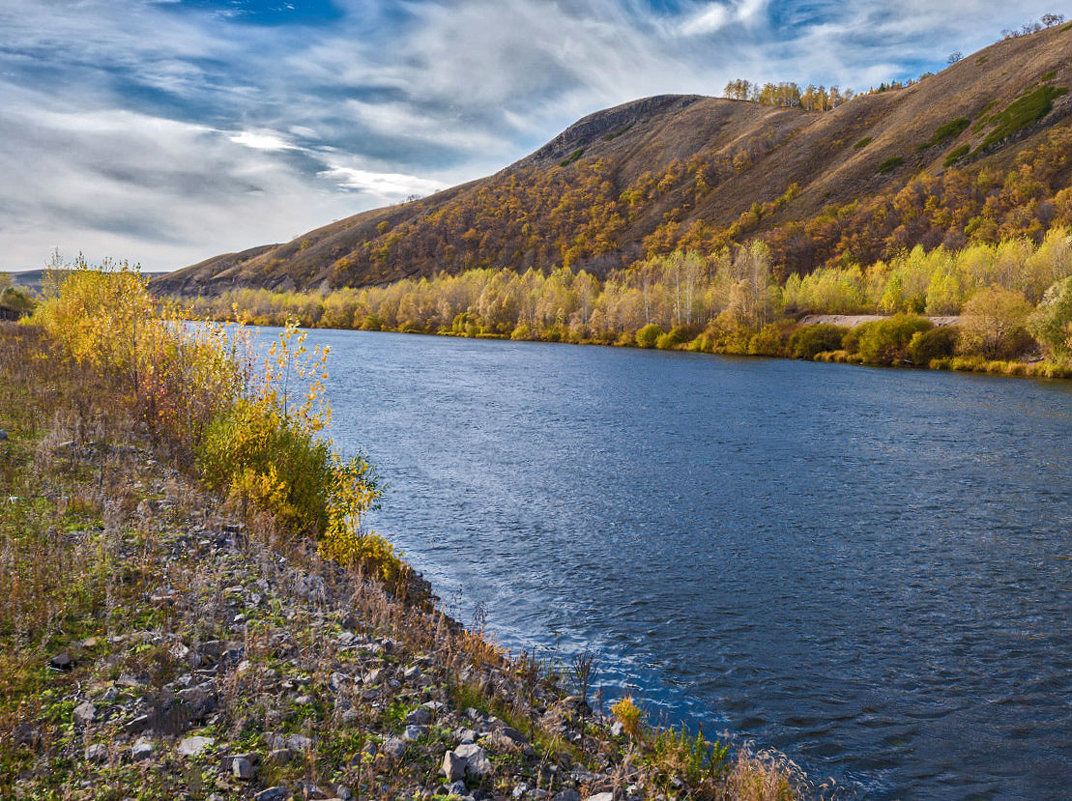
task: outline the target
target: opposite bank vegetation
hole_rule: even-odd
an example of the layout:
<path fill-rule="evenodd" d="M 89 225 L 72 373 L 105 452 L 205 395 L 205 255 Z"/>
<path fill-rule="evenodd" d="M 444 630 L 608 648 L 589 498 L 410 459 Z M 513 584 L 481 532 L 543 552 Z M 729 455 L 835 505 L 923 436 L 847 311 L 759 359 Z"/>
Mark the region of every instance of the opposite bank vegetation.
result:
<path fill-rule="evenodd" d="M 236 309 L 254 324 L 281 325 L 294 318 L 306 326 L 644 347 L 726 354 L 773 356 L 884 365 L 899 365 L 1051 377 L 1072 377 L 1072 232 L 1058 226 L 1037 239 L 1019 238 L 996 244 L 975 244 L 956 251 L 916 248 L 870 266 L 824 267 L 806 275 L 793 274 L 781 285 L 772 274 L 770 251 L 760 242 L 716 252 L 680 251 L 648 259 L 602 279 L 562 267 L 551 272 L 474 269 L 459 274 L 404 280 L 382 287 L 301 293 L 245 289 L 193 301 L 195 315 L 224 320 Z M 805 314 L 889 315 L 851 329 L 832 325 L 800 325 Z M 956 326 L 935 327 L 929 316 L 959 316 Z"/>
<path fill-rule="evenodd" d="M 381 491 L 364 458 L 343 459 L 321 433 L 330 413 L 323 395 L 325 351 L 309 351 L 292 325 L 287 327 L 262 363 L 239 328 L 178 325 L 176 309 L 156 303 L 135 271 L 78 269 L 48 290 L 29 324 L 0 323 L 0 793 L 5 798 L 197 799 L 384 798 L 554 799 L 562 801 L 662 798 L 790 799 L 831 793 L 811 785 L 790 761 L 740 744 L 647 725 L 641 706 L 624 696 L 606 713 L 591 709 L 593 664 L 588 656 L 556 669 L 527 654 L 512 656 L 443 615 L 422 580 L 361 520 Z"/>

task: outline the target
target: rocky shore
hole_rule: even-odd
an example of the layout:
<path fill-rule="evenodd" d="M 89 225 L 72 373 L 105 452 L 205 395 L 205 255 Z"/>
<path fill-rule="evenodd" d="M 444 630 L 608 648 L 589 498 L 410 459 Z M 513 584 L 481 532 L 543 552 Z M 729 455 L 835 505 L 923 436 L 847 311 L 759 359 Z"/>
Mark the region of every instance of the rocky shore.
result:
<path fill-rule="evenodd" d="M 730 759 L 711 760 L 708 743 L 664 735 L 598 714 L 535 660 L 510 655 L 443 615 L 418 576 L 393 595 L 373 580 L 321 559 L 313 543 L 288 536 L 262 520 L 248 520 L 157 449 L 133 413 L 114 402 L 87 403 L 94 390 L 72 366 L 49 372 L 33 365 L 33 337 L 19 342 L 17 370 L 7 349 L 0 399 L 0 477 L 4 483 L 0 533 L 0 577 L 7 586 L 0 622 L 0 796 L 22 799 L 353 799 L 544 799 L 560 801 L 674 798 L 795 798 L 810 792 L 803 776 L 785 759 L 737 747 Z M 10 343 L 15 326 L 0 326 L 0 352 Z"/>

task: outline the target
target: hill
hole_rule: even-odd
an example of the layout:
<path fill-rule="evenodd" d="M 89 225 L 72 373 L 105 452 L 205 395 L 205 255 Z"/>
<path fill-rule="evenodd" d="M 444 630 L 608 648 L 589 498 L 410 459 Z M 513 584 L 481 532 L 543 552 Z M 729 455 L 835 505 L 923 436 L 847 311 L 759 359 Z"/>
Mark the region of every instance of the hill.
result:
<path fill-rule="evenodd" d="M 927 248 L 1038 235 L 1056 222 L 1072 223 L 1071 146 L 1072 26 L 1062 26 L 997 43 L 907 87 L 863 95 L 824 113 L 693 95 L 652 97 L 595 113 L 574 124 L 537 151 L 494 175 L 409 203 L 365 212 L 310 232 L 289 242 L 218 256 L 153 281 L 156 291 L 190 296 L 246 287 L 281 289 L 381 285 L 405 278 L 501 266 L 518 271 L 565 266 L 602 276 L 642 258 L 681 249 L 711 250 L 759 238 L 771 247 L 776 277 L 808 272 L 828 263 L 869 263 L 920 243 Z"/>

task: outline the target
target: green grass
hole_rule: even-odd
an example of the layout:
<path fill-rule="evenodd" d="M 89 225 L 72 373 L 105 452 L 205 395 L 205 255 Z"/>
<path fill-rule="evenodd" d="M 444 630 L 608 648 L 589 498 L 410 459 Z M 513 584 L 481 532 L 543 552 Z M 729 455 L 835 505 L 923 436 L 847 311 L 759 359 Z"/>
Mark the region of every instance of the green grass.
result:
<path fill-rule="evenodd" d="M 931 147 L 939 145 L 947 141 L 960 135 L 970 124 L 970 120 L 964 117 L 960 117 L 944 124 L 938 127 L 930 140 L 918 148 L 916 152 L 921 152 Z"/>
<path fill-rule="evenodd" d="M 903 165 L 904 161 L 903 157 L 897 156 L 893 156 L 885 161 L 878 167 L 877 172 L 880 174 L 887 174 L 893 171 L 902 165 Z"/>
<path fill-rule="evenodd" d="M 1061 28 L 1061 32 L 1067 32 L 1071 30 L 1072 30 L 1072 23 L 1070 23 Z"/>
<path fill-rule="evenodd" d="M 942 165 L 947 168 L 954 164 L 970 152 L 970 145 L 962 145 L 950 152 L 946 157 Z"/>
<path fill-rule="evenodd" d="M 1041 86 L 1033 91 L 1023 95 L 1011 103 L 1001 112 L 993 117 L 996 126 L 984 140 L 976 152 L 1002 141 L 1039 121 L 1049 113 L 1052 108 L 1054 100 L 1068 92 L 1066 87 Z"/>
<path fill-rule="evenodd" d="M 580 159 L 583 153 L 583 148 L 578 148 L 567 157 L 560 162 L 558 166 L 566 167 Z"/>
<path fill-rule="evenodd" d="M 1056 70 L 1051 70 L 1045 74 L 1040 77 L 1040 82 L 1046 82 L 1052 80 L 1056 77 Z"/>
<path fill-rule="evenodd" d="M 868 136 L 863 138 L 857 142 L 853 145 L 854 149 L 859 150 L 865 147 L 873 141 L 873 137 Z"/>

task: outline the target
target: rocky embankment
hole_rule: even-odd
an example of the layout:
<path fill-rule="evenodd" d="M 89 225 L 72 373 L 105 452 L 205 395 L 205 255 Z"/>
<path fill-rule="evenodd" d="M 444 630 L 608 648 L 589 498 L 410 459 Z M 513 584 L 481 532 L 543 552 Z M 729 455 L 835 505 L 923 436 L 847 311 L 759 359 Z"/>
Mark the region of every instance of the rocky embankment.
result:
<path fill-rule="evenodd" d="M 294 798 L 497 798 L 610 799 L 614 787 L 628 788 L 628 772 L 602 752 L 618 750 L 580 697 L 558 697 L 535 679 L 525 688 L 519 665 L 465 632 L 425 603 L 407 603 L 389 596 L 379 585 L 323 563 L 308 546 L 266 547 L 175 471 L 162 468 L 147 450 L 122 451 L 144 495 L 125 524 L 113 519 L 114 569 L 154 578 L 127 616 L 146 624 L 131 631 L 111 631 L 69 643 L 41 665 L 56 679 L 44 720 L 24 720 L 10 746 L 35 750 L 41 756 L 14 781 L 15 794 L 29 800 L 56 789 L 71 797 L 109 797 L 111 787 L 152 788 L 151 797 L 278 800 Z M 95 460 L 100 446 L 65 441 L 56 447 L 57 458 Z M 72 532 L 72 537 L 100 537 L 94 532 Z M 174 520 L 177 508 L 194 510 Z"/>

